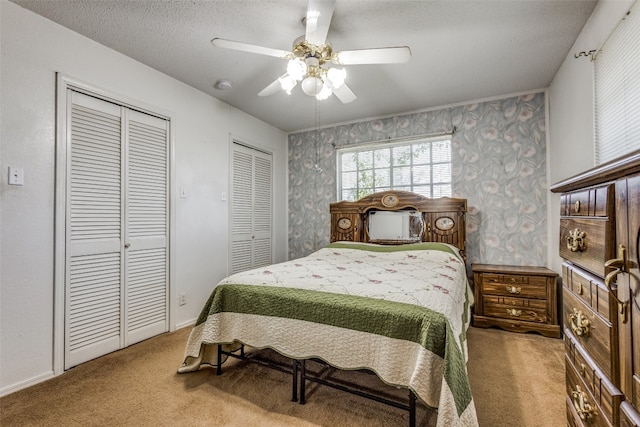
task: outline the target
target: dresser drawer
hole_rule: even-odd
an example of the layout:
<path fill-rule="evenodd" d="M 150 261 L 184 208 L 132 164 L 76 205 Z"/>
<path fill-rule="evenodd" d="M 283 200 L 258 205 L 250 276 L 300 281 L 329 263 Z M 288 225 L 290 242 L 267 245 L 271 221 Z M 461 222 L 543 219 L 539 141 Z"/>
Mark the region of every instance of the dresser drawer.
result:
<path fill-rule="evenodd" d="M 640 413 L 628 402 L 622 402 L 620 409 L 620 427 L 640 427 Z"/>
<path fill-rule="evenodd" d="M 485 273 L 483 277 L 482 285 L 484 294 L 489 295 L 511 296 L 529 298 L 546 299 L 547 295 L 546 278 L 542 277 L 533 277 L 514 275 L 493 274 Z"/>
<path fill-rule="evenodd" d="M 591 397 L 598 405 L 602 411 L 603 415 L 607 417 L 608 421 L 617 426 L 619 416 L 619 406 L 623 399 L 623 394 L 601 371 L 595 364 L 591 357 L 587 354 L 584 348 L 577 343 L 571 332 L 565 329 L 565 344 L 566 356 L 573 366 L 574 371 L 578 374 Z"/>
<path fill-rule="evenodd" d="M 579 416 L 576 411 L 574 407 L 572 399 L 568 395 L 566 399 L 566 404 L 567 414 L 566 412 L 567 420 L 567 427 L 581 427 L 584 425 L 579 421 Z"/>
<path fill-rule="evenodd" d="M 602 409 L 589 391 L 571 362 L 568 358 L 565 358 L 566 372 L 567 409 L 569 425 L 600 427 L 609 427 L 618 424 L 613 424 Z"/>
<path fill-rule="evenodd" d="M 609 292 L 602 279 L 589 273 L 576 268 L 568 263 L 563 263 L 563 286 L 572 291 L 575 296 L 579 298 L 596 312 L 612 323 L 617 323 L 617 314 L 616 305 L 611 305 Z"/>
<path fill-rule="evenodd" d="M 581 190 L 563 194 L 561 198 L 561 216 L 581 216 L 604 217 L 608 217 L 612 214 L 614 206 L 613 207 L 614 185 L 604 185 L 606 186 L 597 187 L 585 190 Z"/>
<path fill-rule="evenodd" d="M 614 257 L 614 226 L 613 222 L 607 219 L 595 218 L 582 218 L 573 217 L 560 219 L 560 256 L 565 259 L 599 276 L 604 277 L 605 273 L 604 263 Z"/>
<path fill-rule="evenodd" d="M 617 343 L 617 329 L 613 324 L 594 312 L 580 299 L 567 289 L 563 287 L 563 319 L 565 328 L 571 331 L 577 342 L 581 344 L 597 365 L 608 378 L 618 378 Z"/>
<path fill-rule="evenodd" d="M 486 316 L 526 321 L 531 322 L 547 323 L 549 319 L 547 315 L 547 305 L 545 300 L 540 300 L 520 298 L 512 298 L 493 296 L 486 296 L 483 298 L 484 308 L 484 315 Z"/>

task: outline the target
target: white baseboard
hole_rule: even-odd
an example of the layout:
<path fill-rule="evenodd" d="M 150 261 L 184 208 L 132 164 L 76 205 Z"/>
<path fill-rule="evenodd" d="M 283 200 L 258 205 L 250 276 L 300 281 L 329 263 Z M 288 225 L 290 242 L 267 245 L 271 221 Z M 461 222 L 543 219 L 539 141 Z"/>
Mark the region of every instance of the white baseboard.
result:
<path fill-rule="evenodd" d="M 0 389 L 0 397 L 4 396 L 37 384 L 46 381 L 56 376 L 52 370 L 29 379 Z"/>
<path fill-rule="evenodd" d="M 197 317 L 193 319 L 189 320 L 176 324 L 176 330 L 191 326 L 195 325 L 196 320 L 197 322 Z"/>

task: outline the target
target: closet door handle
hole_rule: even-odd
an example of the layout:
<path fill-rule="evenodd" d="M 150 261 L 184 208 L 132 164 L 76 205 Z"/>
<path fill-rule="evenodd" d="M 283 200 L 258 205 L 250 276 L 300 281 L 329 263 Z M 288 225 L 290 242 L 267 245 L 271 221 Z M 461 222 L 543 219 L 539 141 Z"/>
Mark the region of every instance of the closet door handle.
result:
<path fill-rule="evenodd" d="M 130 243 L 125 243 L 124 246 L 125 249 L 129 248 L 131 245 Z"/>

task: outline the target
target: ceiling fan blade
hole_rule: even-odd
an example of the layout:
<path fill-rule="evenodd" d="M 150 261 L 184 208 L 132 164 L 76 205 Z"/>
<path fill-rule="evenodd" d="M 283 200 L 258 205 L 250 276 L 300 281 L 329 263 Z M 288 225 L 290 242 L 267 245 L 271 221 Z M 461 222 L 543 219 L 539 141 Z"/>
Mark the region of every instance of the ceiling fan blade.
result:
<path fill-rule="evenodd" d="M 285 59 L 289 58 L 292 55 L 291 52 L 278 49 L 269 48 L 256 45 L 239 42 L 218 38 L 215 38 L 211 40 L 212 46 L 235 50 L 258 54 L 270 56 Z"/>
<path fill-rule="evenodd" d="M 411 51 L 409 47 L 405 46 L 398 47 L 391 47 L 341 51 L 336 54 L 336 63 L 342 65 L 373 64 L 382 64 L 403 63 L 408 61 L 411 56 Z"/>
<path fill-rule="evenodd" d="M 269 96 L 274 94 L 283 88 L 282 87 L 280 81 L 281 78 L 284 78 L 289 75 L 285 73 L 285 74 L 276 79 L 261 91 L 258 94 L 258 96 Z"/>
<path fill-rule="evenodd" d="M 342 84 L 341 86 L 336 89 L 333 89 L 333 92 L 340 101 L 345 104 L 355 101 L 357 97 L 346 84 Z"/>
<path fill-rule="evenodd" d="M 306 30 L 305 38 L 308 43 L 317 46 L 321 46 L 325 43 L 335 6 L 335 0 L 309 0 L 308 5 L 306 19 Z"/>

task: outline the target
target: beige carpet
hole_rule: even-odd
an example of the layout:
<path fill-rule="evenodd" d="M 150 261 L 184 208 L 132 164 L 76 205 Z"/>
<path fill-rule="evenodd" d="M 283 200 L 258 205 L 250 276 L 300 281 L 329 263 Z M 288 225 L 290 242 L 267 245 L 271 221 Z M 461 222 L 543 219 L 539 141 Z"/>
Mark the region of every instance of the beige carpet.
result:
<path fill-rule="evenodd" d="M 210 369 L 188 374 L 177 374 L 189 328 L 157 337 L 81 365 L 56 378 L 4 397 L 0 399 L 0 426 L 336 426 L 406 426 L 408 417 L 405 411 L 315 384 L 308 387 L 306 405 L 290 402 L 290 376 L 259 366 L 231 360 L 220 378 Z M 566 426 L 563 345 L 561 340 L 547 338 L 534 334 L 517 334 L 494 329 L 471 328 L 469 332 L 469 373 L 480 425 L 484 427 L 517 426 Z M 418 426 L 434 426 L 434 413 L 419 405 Z M 373 375 L 359 375 L 360 379 L 369 385 L 383 387 Z"/>

